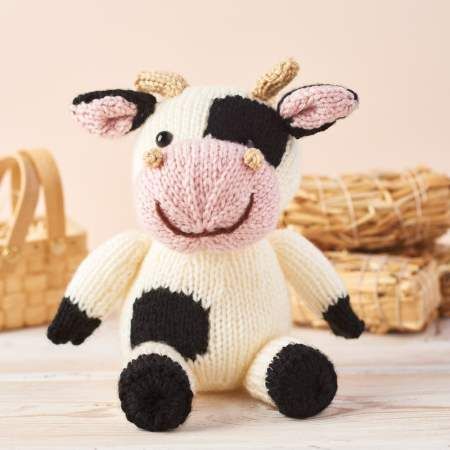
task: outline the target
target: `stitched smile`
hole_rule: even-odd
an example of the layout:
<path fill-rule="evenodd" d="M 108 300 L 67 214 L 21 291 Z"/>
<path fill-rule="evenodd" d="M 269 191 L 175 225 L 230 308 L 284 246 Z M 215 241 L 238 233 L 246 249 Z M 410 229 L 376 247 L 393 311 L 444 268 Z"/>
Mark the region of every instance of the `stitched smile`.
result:
<path fill-rule="evenodd" d="M 227 227 L 221 227 L 211 231 L 204 230 L 204 231 L 198 233 L 190 232 L 186 232 L 182 230 L 172 223 L 165 214 L 159 202 L 157 200 L 155 203 L 156 212 L 161 220 L 167 228 L 171 230 L 174 234 L 189 238 L 208 237 L 215 236 L 223 234 L 229 234 L 233 232 L 238 228 L 246 221 L 250 214 L 254 201 L 254 195 L 253 192 L 250 196 L 249 202 L 240 218 L 232 225 Z"/>

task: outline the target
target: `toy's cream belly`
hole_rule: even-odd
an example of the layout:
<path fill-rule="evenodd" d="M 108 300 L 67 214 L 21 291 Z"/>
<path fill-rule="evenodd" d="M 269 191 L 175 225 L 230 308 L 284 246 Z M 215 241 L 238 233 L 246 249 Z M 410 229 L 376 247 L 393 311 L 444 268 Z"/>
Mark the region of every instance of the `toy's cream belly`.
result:
<path fill-rule="evenodd" d="M 127 352 L 130 348 L 130 327 L 134 300 L 146 292 L 161 287 L 193 296 L 194 300 L 200 302 L 203 308 L 209 311 L 209 335 L 207 352 L 188 362 L 196 377 L 199 390 L 218 390 L 236 388 L 241 382 L 249 365 L 260 348 L 270 339 L 285 333 L 290 327 L 290 309 L 286 284 L 274 251 L 266 240 L 249 247 L 235 252 L 206 252 L 191 254 L 181 254 L 170 250 L 157 243 L 153 244 L 142 265 L 135 282 L 131 288 L 122 314 L 123 346 Z"/>

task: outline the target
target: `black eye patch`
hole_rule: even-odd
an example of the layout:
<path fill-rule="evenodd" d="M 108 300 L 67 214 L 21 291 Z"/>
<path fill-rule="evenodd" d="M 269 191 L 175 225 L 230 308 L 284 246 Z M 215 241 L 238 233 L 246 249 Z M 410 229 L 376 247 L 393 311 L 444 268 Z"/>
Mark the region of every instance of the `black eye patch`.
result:
<path fill-rule="evenodd" d="M 203 136 L 210 135 L 217 139 L 235 142 L 245 145 L 250 141 L 264 154 L 266 160 L 272 165 L 276 167 L 280 162 L 285 150 L 288 137 L 288 132 L 283 121 L 275 110 L 254 100 L 238 96 L 230 96 L 223 98 L 215 99 L 210 108 L 207 126 Z"/>

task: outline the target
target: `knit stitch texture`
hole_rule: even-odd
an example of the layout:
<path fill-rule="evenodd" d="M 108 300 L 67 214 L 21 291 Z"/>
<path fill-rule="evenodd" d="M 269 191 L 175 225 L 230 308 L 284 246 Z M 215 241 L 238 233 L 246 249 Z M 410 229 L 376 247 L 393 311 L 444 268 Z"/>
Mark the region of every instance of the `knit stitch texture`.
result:
<path fill-rule="evenodd" d="M 141 126 L 142 131 L 135 146 L 133 162 L 136 208 L 143 232 L 124 232 L 99 247 L 82 263 L 69 285 L 57 315 L 48 330 L 48 337 L 55 343 L 71 342 L 77 346 L 88 337 L 116 306 L 122 303 L 120 330 L 124 361 L 119 383 L 121 406 L 128 420 L 144 430 L 161 431 L 175 428 L 184 422 L 190 412 L 193 395 L 200 391 L 223 391 L 245 386 L 251 395 L 277 408 L 288 417 L 305 418 L 318 413 L 332 401 L 337 388 L 336 376 L 332 363 L 321 353 L 288 336 L 291 318 L 288 284 L 296 291 L 313 312 L 327 320 L 336 334 L 349 338 L 359 337 L 364 326 L 351 309 L 346 289 L 328 260 L 313 244 L 291 230 L 276 230 L 277 218 L 298 187 L 300 176 L 300 154 L 295 138 L 323 131 L 354 110 L 358 99 L 354 92 L 338 86 L 318 85 L 295 89 L 280 99 L 277 109 L 262 101 L 271 97 L 294 77 L 299 68 L 294 61 L 279 65 L 259 83 L 253 98 L 239 89 L 224 87 L 189 87 L 183 77 L 165 72 L 143 72 L 135 83 L 139 91 L 119 90 L 96 91 L 76 97 L 72 109 L 77 122 L 90 132 L 106 136 L 120 136 Z M 155 94 L 165 97 L 156 102 Z"/>

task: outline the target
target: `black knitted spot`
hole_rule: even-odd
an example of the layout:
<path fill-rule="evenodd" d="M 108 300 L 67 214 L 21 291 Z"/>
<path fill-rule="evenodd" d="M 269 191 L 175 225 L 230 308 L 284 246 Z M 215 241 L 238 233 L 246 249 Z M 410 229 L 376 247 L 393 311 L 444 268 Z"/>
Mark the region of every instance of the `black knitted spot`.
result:
<path fill-rule="evenodd" d="M 281 413 L 287 416 L 297 418 L 305 418 L 316 415 L 328 406 L 335 396 L 337 389 L 337 377 L 332 363 L 320 351 L 301 344 L 288 344 L 274 358 L 267 370 L 266 379 L 266 387 L 270 396 L 273 400 Z"/>
<path fill-rule="evenodd" d="M 156 98 L 152 95 L 147 93 L 130 90 L 115 89 L 113 90 L 95 91 L 79 95 L 71 102 L 75 105 L 82 103 L 89 103 L 96 99 L 99 99 L 108 96 L 119 96 L 130 102 L 135 104 L 137 108 L 137 113 L 133 120 L 130 132 L 141 126 L 145 121 L 154 111 L 156 102 Z"/>
<path fill-rule="evenodd" d="M 144 293 L 134 304 L 130 338 L 132 348 L 146 341 L 164 342 L 173 347 L 185 358 L 195 360 L 197 355 L 203 354 L 207 351 L 209 332 L 209 310 L 205 310 L 200 303 L 195 301 L 191 295 L 171 291 L 163 287 Z"/>
<path fill-rule="evenodd" d="M 128 420 L 140 428 L 150 431 L 166 431 L 177 427 L 185 421 L 190 412 L 193 395 L 187 375 L 180 365 L 164 355 L 151 354 L 149 355 L 141 355 L 136 359 L 128 363 L 127 367 L 121 373 L 118 387 L 121 406 Z"/>
<path fill-rule="evenodd" d="M 366 324 L 356 316 L 350 304 L 349 297 L 347 294 L 347 296 L 338 298 L 336 302 L 328 307 L 327 311 L 323 313 L 323 317 L 327 322 L 335 335 L 347 338 L 358 338 L 363 332 Z"/>
<path fill-rule="evenodd" d="M 56 344 L 61 344 L 70 342 L 75 345 L 80 345 L 101 323 L 100 319 L 96 318 L 92 318 L 87 315 L 85 311 L 81 311 L 77 304 L 73 303 L 68 297 L 64 297 L 61 302 L 57 313 L 48 328 L 47 333 L 47 338 Z"/>
<path fill-rule="evenodd" d="M 284 121 L 273 108 L 254 100 L 237 95 L 214 100 L 210 108 L 207 127 L 204 132 L 205 136 L 210 135 L 215 138 L 247 145 L 249 141 L 264 154 L 266 160 L 275 167 L 279 164 L 285 151 L 288 135 Z"/>

